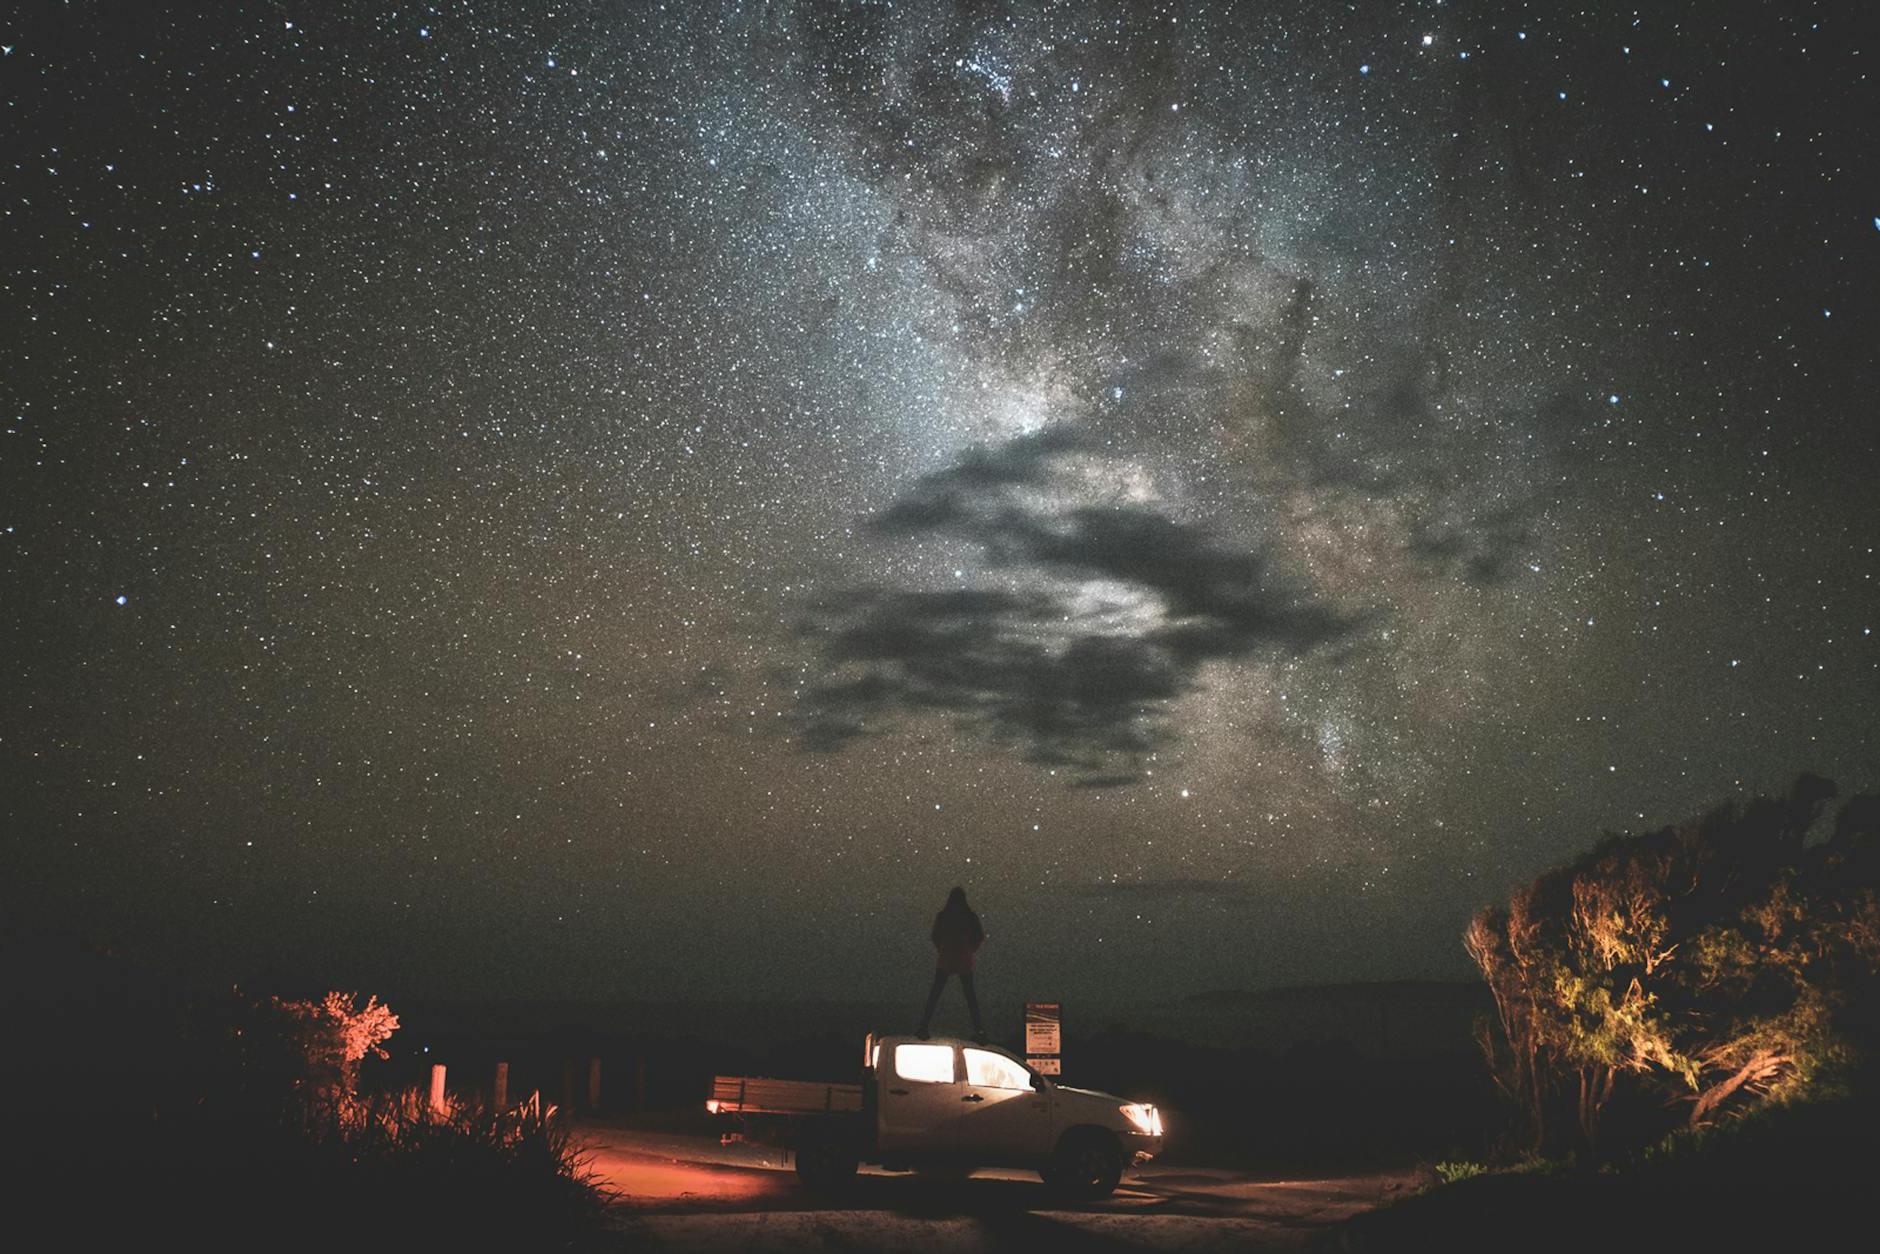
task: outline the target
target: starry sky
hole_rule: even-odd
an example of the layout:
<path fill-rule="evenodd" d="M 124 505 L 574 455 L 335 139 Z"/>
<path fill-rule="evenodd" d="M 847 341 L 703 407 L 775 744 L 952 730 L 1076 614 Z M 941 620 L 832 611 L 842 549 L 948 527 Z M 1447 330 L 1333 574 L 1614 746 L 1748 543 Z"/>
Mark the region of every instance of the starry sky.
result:
<path fill-rule="evenodd" d="M 1880 221 L 1879 53 L 1855 3 L 1480 4 L 324 4 L 119 5 L 45 2 L 0 19 L 0 326 L 0 864 L 12 926 L 73 927 L 208 966 L 442 995 L 915 997 L 927 974 L 926 920 L 958 882 L 986 917 L 982 997 L 1143 996 L 1310 981 L 1466 976 L 1459 934 L 1472 910 L 1609 831 L 1655 825 L 1812 768 L 1856 788 L 1876 781 Z"/>

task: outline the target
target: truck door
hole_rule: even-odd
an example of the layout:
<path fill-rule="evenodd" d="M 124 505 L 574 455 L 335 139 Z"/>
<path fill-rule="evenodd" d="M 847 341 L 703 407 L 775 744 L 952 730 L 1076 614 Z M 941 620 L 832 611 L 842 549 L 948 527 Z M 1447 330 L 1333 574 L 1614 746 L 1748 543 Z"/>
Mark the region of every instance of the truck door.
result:
<path fill-rule="evenodd" d="M 903 1154 L 916 1157 L 945 1153 L 951 1128 L 960 1113 L 965 1086 L 959 1081 L 955 1047 L 944 1043 L 900 1042 L 893 1045 L 893 1058 L 876 1068 L 880 1087 L 878 1151 L 887 1159 Z"/>
<path fill-rule="evenodd" d="M 1023 1065 L 1003 1053 L 968 1046 L 961 1048 L 965 1081 L 956 1106 L 960 1116 L 954 1125 L 951 1148 L 955 1154 L 987 1164 L 1021 1164 L 1042 1160 L 1052 1149 L 1052 1124 L 1049 1094 L 1031 1088 L 1031 1074 Z"/>

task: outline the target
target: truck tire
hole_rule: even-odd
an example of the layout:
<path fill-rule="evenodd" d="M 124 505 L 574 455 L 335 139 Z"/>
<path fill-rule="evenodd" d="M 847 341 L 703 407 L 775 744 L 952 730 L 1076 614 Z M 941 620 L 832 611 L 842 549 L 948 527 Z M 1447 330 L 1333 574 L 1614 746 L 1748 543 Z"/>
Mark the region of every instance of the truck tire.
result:
<path fill-rule="evenodd" d="M 836 1142 L 824 1140 L 805 1143 L 796 1150 L 796 1171 L 801 1182 L 808 1188 L 821 1192 L 837 1191 L 854 1178 L 859 1166 L 858 1157 L 854 1151 Z"/>
<path fill-rule="evenodd" d="M 1096 1199 L 1109 1196 L 1119 1183 L 1123 1168 L 1123 1154 L 1115 1136 L 1100 1128 L 1081 1128 L 1068 1131 L 1060 1141 L 1051 1159 L 1040 1173 L 1047 1186 L 1064 1196 L 1082 1199 Z"/>

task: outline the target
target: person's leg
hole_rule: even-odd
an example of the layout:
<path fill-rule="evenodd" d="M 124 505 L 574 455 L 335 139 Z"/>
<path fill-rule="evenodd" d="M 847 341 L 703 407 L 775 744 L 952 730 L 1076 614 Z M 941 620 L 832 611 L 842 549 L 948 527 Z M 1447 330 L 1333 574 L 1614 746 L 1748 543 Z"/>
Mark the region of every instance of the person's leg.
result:
<path fill-rule="evenodd" d="M 917 1033 L 923 1039 L 927 1037 L 934 1012 L 943 990 L 947 976 L 947 972 L 936 969 Z"/>
<path fill-rule="evenodd" d="M 974 1029 L 975 1039 L 983 1042 L 985 1035 L 982 1025 L 974 984 L 974 976 L 971 971 L 961 972 L 960 978 L 962 989 L 968 1006 Z"/>

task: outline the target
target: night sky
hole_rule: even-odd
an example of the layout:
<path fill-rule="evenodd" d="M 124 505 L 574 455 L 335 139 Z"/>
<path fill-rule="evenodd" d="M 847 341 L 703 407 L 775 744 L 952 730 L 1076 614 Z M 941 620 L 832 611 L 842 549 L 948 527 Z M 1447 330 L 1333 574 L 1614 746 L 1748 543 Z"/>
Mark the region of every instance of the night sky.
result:
<path fill-rule="evenodd" d="M 1850 789 L 1878 784 L 1880 52 L 1857 4 L 1446 5 L 352 4 L 41 4 L 0 19 L 0 854 L 10 926 L 70 928 L 216 970 L 447 995 L 918 997 L 928 972 L 927 919 L 958 882 L 986 917 L 981 997 L 1144 997 L 1323 980 L 1466 976 L 1459 936 L 1471 910 L 1613 830 L 1657 825 L 1814 768 Z"/>

